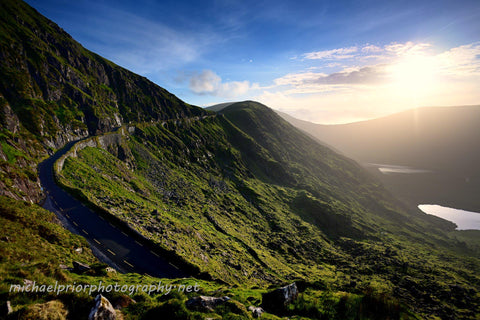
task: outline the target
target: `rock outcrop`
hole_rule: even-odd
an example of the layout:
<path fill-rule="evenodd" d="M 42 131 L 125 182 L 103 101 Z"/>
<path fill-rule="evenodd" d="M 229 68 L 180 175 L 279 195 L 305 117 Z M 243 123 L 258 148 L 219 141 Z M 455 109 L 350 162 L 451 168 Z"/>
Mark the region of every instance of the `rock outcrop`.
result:
<path fill-rule="evenodd" d="M 78 273 L 83 273 L 90 270 L 92 268 L 88 265 L 77 261 L 74 261 L 73 264 L 73 272 Z"/>
<path fill-rule="evenodd" d="M 265 312 L 263 308 L 260 307 L 250 306 L 249 305 L 248 309 L 252 314 L 253 318 L 260 318 L 263 313 Z"/>
<path fill-rule="evenodd" d="M 133 156 L 130 150 L 126 145 L 126 141 L 129 137 L 128 128 L 122 127 L 114 132 L 108 133 L 93 137 L 88 138 L 78 142 L 73 145 L 68 152 L 57 160 L 55 170 L 57 174 L 62 171 L 65 160 L 69 157 L 77 157 L 78 152 L 87 147 L 94 147 L 106 150 L 126 163 L 129 168 L 133 169 L 135 166 L 133 160 L 132 162 Z"/>
<path fill-rule="evenodd" d="M 262 306 L 265 310 L 269 311 L 273 311 L 284 310 L 285 306 L 293 302 L 298 296 L 299 291 L 295 283 L 293 283 L 288 285 L 263 294 L 262 299 Z"/>
<path fill-rule="evenodd" d="M 100 294 L 96 296 L 95 301 L 95 305 L 91 310 L 89 315 L 88 320 L 117 320 L 117 315 L 115 310 L 111 304 L 109 300 Z"/>
<path fill-rule="evenodd" d="M 190 298 L 186 303 L 187 308 L 195 310 L 202 311 L 206 312 L 213 311 L 215 307 L 226 302 L 230 300 L 230 298 L 226 296 L 222 297 L 201 296 L 197 296 L 197 297 Z"/>
<path fill-rule="evenodd" d="M 89 136 L 109 132 L 129 122 L 146 122 L 206 115 L 209 112 L 185 103 L 172 94 L 145 78 L 120 67 L 84 48 L 56 24 L 41 15 L 23 1 L 11 0 L 1 0 L 0 4 L 2 36 L 0 40 L 0 130 L 2 134 L 0 152 L 0 160 L 4 160 L 0 167 L 0 173 L 5 172 L 5 177 L 0 175 L 0 195 L 33 202 L 40 202 L 43 196 L 36 174 L 36 165 L 48 154 L 70 142 Z M 2 150 L 4 145 L 10 150 Z M 118 150 L 121 156 L 122 150 Z"/>

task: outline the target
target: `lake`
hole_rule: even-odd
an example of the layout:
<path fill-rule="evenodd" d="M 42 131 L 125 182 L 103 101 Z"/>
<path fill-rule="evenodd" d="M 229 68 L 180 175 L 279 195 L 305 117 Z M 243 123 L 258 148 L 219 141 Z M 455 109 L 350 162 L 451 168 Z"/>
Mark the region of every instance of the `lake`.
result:
<path fill-rule="evenodd" d="M 381 164 L 371 163 L 367 163 L 367 166 L 374 167 L 375 167 L 383 174 L 393 174 L 391 173 L 407 174 L 426 173 L 431 172 L 431 170 L 421 169 L 398 165 Z"/>
<path fill-rule="evenodd" d="M 417 207 L 425 213 L 437 216 L 455 223 L 457 226 L 457 230 L 468 230 L 473 229 L 480 230 L 480 213 L 451 208 L 445 207 L 439 205 L 427 204 L 422 204 Z"/>

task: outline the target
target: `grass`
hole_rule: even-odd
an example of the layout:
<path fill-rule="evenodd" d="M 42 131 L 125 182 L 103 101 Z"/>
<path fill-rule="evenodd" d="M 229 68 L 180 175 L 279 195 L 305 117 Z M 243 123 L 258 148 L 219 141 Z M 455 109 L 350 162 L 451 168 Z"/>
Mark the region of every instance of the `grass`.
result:
<path fill-rule="evenodd" d="M 136 292 L 119 292 L 103 293 L 112 303 L 129 295 L 138 302 L 122 310 L 126 319 L 147 319 L 157 312 L 169 312 L 186 318 L 203 319 L 203 313 L 186 310 L 184 303 L 188 297 L 199 294 L 220 296 L 229 294 L 234 300 L 245 301 L 253 294 L 257 302 L 263 290 L 257 289 L 248 290 L 230 289 L 224 285 L 213 282 L 195 279 L 159 279 L 136 274 L 124 274 L 107 272 L 104 265 L 99 263 L 90 250 L 87 243 L 82 237 L 72 234 L 59 225 L 53 213 L 45 210 L 38 206 L 0 196 L 0 222 L 2 226 L 2 235 L 0 239 L 0 301 L 10 301 L 14 312 L 7 319 L 40 319 L 63 315 L 68 312 L 68 319 L 85 319 L 93 305 L 93 301 L 97 292 L 74 292 L 65 292 L 58 295 L 54 293 L 28 293 L 10 292 L 10 284 L 23 284 L 24 279 L 35 281 L 37 285 L 74 284 L 98 284 L 100 280 L 105 286 L 119 284 L 119 286 L 138 286 L 158 284 L 159 281 L 167 285 L 197 286 L 200 291 L 191 293 L 171 291 L 168 295 L 164 292 L 148 294 L 140 290 Z M 92 271 L 85 274 L 78 274 L 62 269 L 60 265 L 72 266 L 72 261 L 79 261 L 92 265 Z M 223 313 L 229 313 L 227 309 L 219 309 L 210 314 L 219 318 Z M 74 250 L 78 248 L 83 248 L 81 254 Z M 5 317 L 1 314 L 0 319 Z"/>
<path fill-rule="evenodd" d="M 330 311 L 340 318 L 355 314 L 367 319 L 376 317 L 371 312 L 377 304 L 381 314 L 392 318 L 411 317 L 408 310 L 412 308 L 422 316 L 454 314 L 458 317 L 472 318 L 478 305 L 473 297 L 478 296 L 479 278 L 472 270 L 479 270 L 479 260 L 470 256 L 475 248 L 469 243 L 464 245 L 459 241 L 448 241 L 442 225 L 411 213 L 393 200 L 354 164 L 342 159 L 345 165 L 339 166 L 334 155 L 304 140 L 304 148 L 310 151 L 292 150 L 296 154 L 281 153 L 273 144 L 280 145 L 279 137 L 265 132 L 255 133 L 255 140 L 239 128 L 245 125 L 220 117 L 200 121 L 159 124 L 138 124 L 134 135 L 128 136 L 122 144 L 131 158 L 120 161 L 112 154 L 101 149 L 84 148 L 77 157 L 68 159 L 62 172 L 64 183 L 79 190 L 90 201 L 131 224 L 141 233 L 213 276 L 243 290 L 255 286 L 262 288 L 301 279 L 314 291 L 324 292 L 331 306 L 328 310 L 319 308 L 323 298 L 310 299 L 311 292 L 306 294 L 304 305 L 295 307 L 292 314 L 316 318 L 329 317 Z M 295 177 L 271 177 L 267 171 L 273 161 L 282 170 L 295 173 Z M 317 172 L 317 160 L 323 152 L 322 173 Z M 256 152 L 249 156 L 244 143 L 250 143 L 249 149 Z M 450 294 L 456 286 L 461 287 L 455 297 Z M 328 173 L 338 179 L 320 178 Z M 468 301 L 472 307 L 468 311 L 463 308 Z M 305 157 L 295 159 L 297 152 Z M 244 139 L 240 146 L 239 137 Z"/>

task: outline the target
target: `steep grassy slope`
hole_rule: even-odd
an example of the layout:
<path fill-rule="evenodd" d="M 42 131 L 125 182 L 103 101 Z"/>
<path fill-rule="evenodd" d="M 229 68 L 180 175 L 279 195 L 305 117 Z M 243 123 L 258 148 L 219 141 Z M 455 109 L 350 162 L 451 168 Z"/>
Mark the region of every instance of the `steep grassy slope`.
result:
<path fill-rule="evenodd" d="M 135 133 L 125 139 L 121 146 L 128 146 L 130 157 L 121 161 L 105 149 L 87 148 L 80 151 L 77 158 L 68 158 L 61 174 L 63 183 L 80 191 L 84 197 L 130 223 L 136 229 L 162 246 L 177 253 L 217 279 L 242 286 L 261 285 L 303 279 L 316 287 L 358 293 L 372 292 L 390 298 L 395 297 L 421 314 L 463 317 L 471 317 L 479 307 L 473 302 L 478 293 L 479 277 L 468 270 L 479 270 L 479 259 L 466 257 L 479 254 L 455 239 L 449 239 L 445 230 L 452 230 L 453 226 L 442 220 L 406 210 L 356 164 L 320 145 L 280 119 L 273 111 L 258 103 L 246 102 L 232 105 L 217 116 L 199 120 L 168 121 L 156 124 L 135 124 Z M 462 288 L 458 296 L 448 296 L 457 285 Z M 466 302 L 471 303 L 471 310 L 465 309 Z"/>
<path fill-rule="evenodd" d="M 108 269 L 93 256 L 86 241 L 79 236 L 72 234 L 59 225 L 54 214 L 32 204 L 0 196 L 0 222 L 2 226 L 2 234 L 0 238 L 0 303 L 2 307 L 0 311 L 0 319 L 17 320 L 34 319 L 55 319 L 86 320 L 94 303 L 94 297 L 99 293 L 107 297 L 113 305 L 125 303 L 120 313 L 127 319 L 158 319 L 160 314 L 162 318 L 175 319 L 202 319 L 206 316 L 212 318 L 249 319 L 245 305 L 257 304 L 261 303 L 261 294 L 266 290 L 256 289 L 234 289 L 217 283 L 191 279 L 158 279 L 136 274 L 120 274 Z M 188 293 L 173 289 L 169 292 L 153 292 L 149 294 L 141 289 L 137 291 L 123 290 L 105 292 L 91 291 L 87 287 L 84 292 L 72 292 L 71 289 L 57 292 L 20 292 L 11 290 L 11 285 L 23 285 L 32 281 L 42 291 L 41 286 L 57 286 L 99 285 L 100 281 L 105 287 L 109 285 L 129 288 L 156 285 L 161 281 L 166 286 L 196 285 L 197 292 Z M 188 298 L 199 294 L 221 296 L 227 295 L 232 298 L 230 302 L 208 313 L 204 313 L 188 310 L 185 306 L 185 302 Z M 348 306 L 356 307 L 367 304 L 371 297 L 366 297 L 364 303 L 361 295 L 348 295 Z M 84 273 L 76 273 L 71 270 L 74 261 L 90 264 L 92 269 Z M 330 298 L 328 302 L 332 310 L 343 310 L 336 300 Z M 9 301 L 13 312 L 7 316 L 4 312 L 6 301 Z M 274 315 L 265 314 L 263 319 L 280 319 Z M 332 297 L 337 293 L 329 292 L 326 296 Z M 306 293 L 305 300 L 311 296 Z"/>
<path fill-rule="evenodd" d="M 40 197 L 38 182 L 31 173 L 40 159 L 47 153 L 62 146 L 67 142 L 91 134 L 109 131 L 123 123 L 198 116 L 207 113 L 202 109 L 190 106 L 145 78 L 124 69 L 84 48 L 53 22 L 48 20 L 22 1 L 12 0 L 0 1 L 0 115 L 2 147 L 0 151 L 1 167 L 11 177 L 9 182 L 3 179 L 0 185 L 1 193 L 20 198 L 38 201 Z"/>

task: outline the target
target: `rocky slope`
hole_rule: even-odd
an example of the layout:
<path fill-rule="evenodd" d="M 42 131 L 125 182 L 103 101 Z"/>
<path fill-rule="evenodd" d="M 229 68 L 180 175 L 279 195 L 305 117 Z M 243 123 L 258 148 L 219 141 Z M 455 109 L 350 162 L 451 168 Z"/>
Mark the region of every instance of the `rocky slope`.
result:
<path fill-rule="evenodd" d="M 22 1 L 7 0 L 0 2 L 0 121 L 2 125 L 2 147 L 0 155 L 3 178 L 0 184 L 0 193 L 26 200 L 38 201 L 41 196 L 39 185 L 34 175 L 36 163 L 53 150 L 60 148 L 68 142 L 89 135 L 110 131 L 124 123 L 188 117 L 206 114 L 204 110 L 189 105 L 147 79 L 122 68 L 107 60 L 85 49 L 54 23 L 45 18 Z M 10 181 L 6 181 L 6 176 L 10 177 Z"/>

